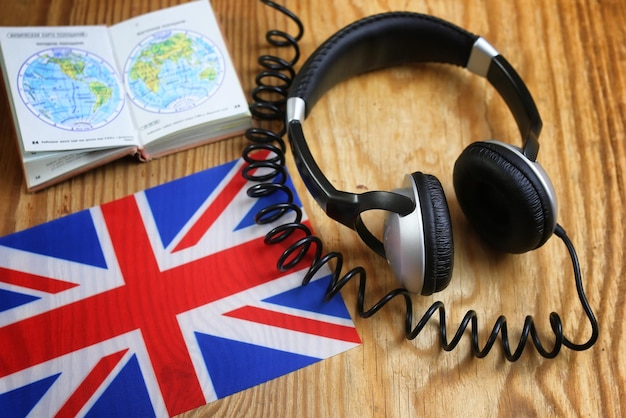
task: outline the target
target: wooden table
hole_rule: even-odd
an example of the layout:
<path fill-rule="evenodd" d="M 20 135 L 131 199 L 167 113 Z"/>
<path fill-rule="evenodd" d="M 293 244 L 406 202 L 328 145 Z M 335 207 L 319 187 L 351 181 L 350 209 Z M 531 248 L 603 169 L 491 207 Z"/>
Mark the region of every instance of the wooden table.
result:
<path fill-rule="evenodd" d="M 591 350 L 579 353 L 564 349 L 556 359 L 545 360 L 530 346 L 517 363 L 506 362 L 498 345 L 485 360 L 472 357 L 468 337 L 451 353 L 442 352 L 435 325 L 430 325 L 413 341 L 403 339 L 403 304 L 396 301 L 369 320 L 356 316 L 356 284 L 349 284 L 342 292 L 364 344 L 351 351 L 190 412 L 185 416 L 335 416 L 360 417 L 431 416 L 622 416 L 626 414 L 626 314 L 626 289 L 624 219 L 626 164 L 626 3 L 622 1 L 515 0 L 451 1 L 397 1 L 300 2 L 289 0 L 285 3 L 302 18 L 307 31 L 300 45 L 305 57 L 335 31 L 358 18 L 379 12 L 405 9 L 437 15 L 488 38 L 518 70 L 534 95 L 544 121 L 539 159 L 551 176 L 559 199 L 559 218 L 577 247 L 588 297 L 600 323 L 600 338 Z M 433 297 L 414 297 L 416 315 L 439 299 L 446 303 L 450 325 L 456 326 L 468 308 L 478 311 L 482 342 L 499 314 L 507 315 L 511 336 L 517 338 L 526 314 L 534 315 L 541 337 L 551 344 L 549 312 L 560 312 L 568 337 L 584 342 L 591 332 L 577 299 L 569 261 L 561 243 L 554 238 L 538 251 L 518 256 L 498 254 L 481 243 L 464 218 L 454 196 L 451 175 L 455 158 L 470 142 L 494 137 L 517 145 L 519 137 L 514 121 L 498 95 L 485 81 L 462 70 L 443 66 L 429 65 L 394 69 L 353 79 L 338 86 L 318 103 L 306 126 L 310 145 L 324 171 L 337 188 L 355 192 L 399 187 L 405 174 L 420 170 L 439 177 L 449 199 L 456 252 L 452 285 Z M 12 233 L 237 158 L 247 141 L 241 137 L 187 151 L 143 165 L 121 160 L 35 194 L 26 194 L 5 89 L 0 91 L 0 235 Z M 178 2 L 174 0 L 132 2 L 119 0 L 27 0 L 1 3 L 0 25 L 50 25 L 109 24 Z M 275 52 L 264 43 L 264 32 L 271 28 L 294 29 L 285 18 L 255 1 L 212 1 L 221 22 L 246 93 L 251 93 L 259 53 Z M 368 303 L 397 285 L 385 261 L 372 254 L 352 231 L 328 219 L 309 196 L 298 176 L 294 176 L 306 209 L 327 250 L 343 251 L 348 266 L 364 265 L 368 272 Z M 289 169 L 296 174 L 292 159 L 288 159 Z"/>

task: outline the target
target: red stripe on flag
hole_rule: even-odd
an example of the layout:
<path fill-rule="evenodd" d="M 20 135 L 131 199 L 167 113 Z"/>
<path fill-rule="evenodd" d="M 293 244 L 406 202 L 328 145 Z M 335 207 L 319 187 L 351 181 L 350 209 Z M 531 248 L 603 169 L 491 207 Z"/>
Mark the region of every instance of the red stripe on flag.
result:
<path fill-rule="evenodd" d="M 187 233 L 173 250 L 174 253 L 196 245 L 226 208 L 245 184 L 246 180 L 239 174 L 236 174 L 219 194 L 219 199 L 216 199 L 206 210 L 194 224 L 192 228 Z"/>
<path fill-rule="evenodd" d="M 104 381 L 110 374 L 123 357 L 128 349 L 103 357 L 90 372 L 76 390 L 57 413 L 54 418 L 71 417 L 75 417 L 94 394 Z"/>
<path fill-rule="evenodd" d="M 0 268 L 0 282 L 1 282 L 48 293 L 55 294 L 59 293 L 77 286 L 77 284 L 50 278 L 8 269 Z"/>
<path fill-rule="evenodd" d="M 224 314 L 224 315 L 253 322 L 282 328 L 349 342 L 357 343 L 361 342 L 355 328 L 347 326 L 338 325 L 316 320 L 273 311 L 250 306 L 246 306 Z"/>
<path fill-rule="evenodd" d="M 192 228 L 187 233 L 173 250 L 174 253 L 196 245 L 226 208 L 232 201 L 239 191 L 242 189 L 246 182 L 245 178 L 238 172 L 229 182 L 219 194 L 219 199 L 215 200 L 206 210 L 194 224 Z M 262 161 L 270 155 L 270 151 L 260 151 L 252 154 L 255 160 Z M 258 170 L 253 170 L 248 174 L 252 175 L 256 174 Z"/>

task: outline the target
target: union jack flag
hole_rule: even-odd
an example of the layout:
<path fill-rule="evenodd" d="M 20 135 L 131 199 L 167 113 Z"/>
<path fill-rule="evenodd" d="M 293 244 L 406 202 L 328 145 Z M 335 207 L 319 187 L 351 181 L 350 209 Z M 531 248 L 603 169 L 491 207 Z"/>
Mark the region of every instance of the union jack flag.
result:
<path fill-rule="evenodd" d="M 300 286 L 303 272 L 279 273 L 274 265 L 284 246 L 263 244 L 263 236 L 273 225 L 259 226 L 254 223 L 254 214 L 274 198 L 250 199 L 245 191 L 250 185 L 241 176 L 243 161 L 238 160 L 1 238 L 0 239 L 0 409 L 2 417 L 49 416 L 162 416 L 178 414 L 256 385 L 357 346 L 361 343 L 340 295 L 325 303 L 322 296 L 329 281 L 328 269 L 307 287 Z"/>

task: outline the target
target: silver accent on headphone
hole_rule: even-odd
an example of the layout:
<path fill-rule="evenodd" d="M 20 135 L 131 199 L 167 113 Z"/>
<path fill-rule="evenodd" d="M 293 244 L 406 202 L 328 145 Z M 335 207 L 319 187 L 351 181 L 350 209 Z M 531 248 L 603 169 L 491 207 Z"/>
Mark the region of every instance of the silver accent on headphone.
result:
<path fill-rule="evenodd" d="M 481 37 L 479 37 L 474 44 L 469 58 L 466 67 L 468 70 L 482 77 L 487 77 L 487 76 L 492 59 L 500 54 L 488 41 Z"/>
<path fill-rule="evenodd" d="M 397 280 L 410 292 L 420 294 L 423 288 L 425 271 L 425 247 L 424 228 L 417 187 L 411 176 L 407 175 L 404 180 L 403 187 L 393 191 L 415 200 L 416 206 L 414 211 L 404 216 L 394 213 L 388 213 L 385 219 L 383 239 L 387 260 Z"/>
<path fill-rule="evenodd" d="M 554 223 L 552 226 L 552 232 L 554 232 L 557 223 L 558 207 L 557 199 L 555 189 L 545 169 L 536 161 L 531 160 L 525 156 L 520 148 L 497 140 L 489 140 L 484 142 L 496 144 L 504 147 L 516 153 L 521 159 L 527 163 L 528 167 L 532 170 L 539 180 L 544 188 L 548 197 L 553 215 Z"/>
<path fill-rule="evenodd" d="M 292 97 L 287 100 L 286 109 L 286 120 L 287 124 L 295 120 L 300 122 L 304 121 L 306 113 L 306 103 L 303 98 L 297 97 Z"/>

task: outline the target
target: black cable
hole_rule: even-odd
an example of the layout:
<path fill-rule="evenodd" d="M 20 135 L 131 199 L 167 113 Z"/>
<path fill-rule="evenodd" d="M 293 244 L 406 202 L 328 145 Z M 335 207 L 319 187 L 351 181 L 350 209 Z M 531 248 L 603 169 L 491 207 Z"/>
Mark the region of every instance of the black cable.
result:
<path fill-rule="evenodd" d="M 499 333 L 505 357 L 510 361 L 518 361 L 529 339 L 544 358 L 554 358 L 560 351 L 563 345 L 575 351 L 582 351 L 590 348 L 597 340 L 599 332 L 598 324 L 583 290 L 582 277 L 577 255 L 572 243 L 561 226 L 557 225 L 554 233 L 566 244 L 572 263 L 578 296 L 591 325 L 592 333 L 587 342 L 580 344 L 573 343 L 564 336 L 561 317 L 553 311 L 549 317 L 555 340 L 552 349 L 546 349 L 540 339 L 532 316 L 526 317 L 517 346 L 511 350 L 506 317 L 498 317 L 484 345 L 480 348 L 477 313 L 471 309 L 465 314 L 452 339 L 448 341 L 445 307 L 441 301 L 434 302 L 414 326 L 411 294 L 406 289 L 400 288 L 391 291 L 369 308 L 365 308 L 366 283 L 367 279 L 364 267 L 355 267 L 343 275 L 343 257 L 341 253 L 331 252 L 323 255 L 323 244 L 302 221 L 302 211 L 294 202 L 294 195 L 286 184 L 287 176 L 285 165 L 286 146 L 283 138 L 286 132 L 285 109 L 287 94 L 295 74 L 294 68 L 300 56 L 298 43 L 304 34 L 303 24 L 296 15 L 284 7 L 270 0 L 261 0 L 261 2 L 287 16 L 299 28 L 295 37 L 281 30 L 271 30 L 266 33 L 266 40 L 272 47 L 292 49 L 293 56 L 290 61 L 274 55 L 261 55 L 258 61 L 263 70 L 256 76 L 256 86 L 252 93 L 253 103 L 250 107 L 252 114 L 261 121 L 282 123 L 279 131 L 256 127 L 246 131 L 246 138 L 252 143 L 244 149 L 242 156 L 248 164 L 242 173 L 246 180 L 257 183 L 247 190 L 250 197 L 264 197 L 280 191 L 285 197 L 283 202 L 267 206 L 257 213 L 255 219 L 258 224 L 272 223 L 291 213 L 294 219 L 267 232 L 265 243 L 269 245 L 282 242 L 289 238 L 294 240 L 283 253 L 277 262 L 277 267 L 281 272 L 294 268 L 307 257 L 312 260 L 301 284 L 306 285 L 322 267 L 336 265 L 331 270 L 331 279 L 325 298 L 330 301 L 349 281 L 358 279 L 357 309 L 360 316 L 366 318 L 372 316 L 393 299 L 397 297 L 403 298 L 406 304 L 405 325 L 405 335 L 407 339 L 415 339 L 435 314 L 439 314 L 439 337 L 444 350 L 451 351 L 458 345 L 469 325 L 473 355 L 482 359 L 492 350 Z M 258 158 L 258 151 L 266 151 L 265 158 Z M 301 238 L 292 238 L 293 233 L 299 233 Z"/>

